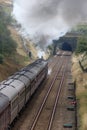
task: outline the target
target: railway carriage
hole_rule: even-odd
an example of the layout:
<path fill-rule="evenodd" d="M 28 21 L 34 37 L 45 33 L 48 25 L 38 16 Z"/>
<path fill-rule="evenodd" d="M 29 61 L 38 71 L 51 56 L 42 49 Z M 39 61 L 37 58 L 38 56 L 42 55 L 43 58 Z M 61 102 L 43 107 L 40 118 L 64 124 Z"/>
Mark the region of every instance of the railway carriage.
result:
<path fill-rule="evenodd" d="M 11 124 L 13 121 L 18 115 L 21 110 L 25 105 L 35 91 L 43 80 L 47 77 L 48 70 L 48 66 L 47 62 L 41 59 L 38 59 L 38 60 L 31 64 L 25 67 L 11 76 L 6 80 L 0 83 L 0 124 L 0 130 L 7 130 L 8 124 Z"/>
<path fill-rule="evenodd" d="M 30 79 L 26 76 L 24 75 L 20 75 L 19 73 L 19 77 L 16 76 L 18 76 L 17 74 L 14 78 L 14 82 L 17 83 L 18 81 L 22 83 L 20 84 L 23 84 L 23 89 L 21 94 L 20 95 L 22 96 L 20 96 L 24 101 L 23 107 L 25 103 L 26 105 L 26 103 L 30 98 Z M 22 108 L 21 107 L 21 109 L 22 109 Z"/>
<path fill-rule="evenodd" d="M 8 96 L 7 98 L 4 94 L 0 93 L 0 130 L 7 130 L 7 128 L 10 123 L 10 116 L 9 118 L 10 110 L 9 101 Z"/>
<path fill-rule="evenodd" d="M 11 79 L 3 84 L 8 85 L 13 87 L 17 90 L 18 94 L 18 112 L 20 112 L 20 111 L 24 105 L 25 103 L 25 98 L 26 100 L 25 95 L 25 84 L 19 80 L 15 79 Z"/>
<path fill-rule="evenodd" d="M 13 87 L 9 85 L 10 86 L 6 85 L 2 85 L 1 87 L 3 88 L 0 90 L 0 92 L 4 95 L 9 99 L 10 109 L 10 117 L 9 115 L 10 121 L 10 125 L 12 122 L 18 114 L 18 94 L 17 90 Z"/>

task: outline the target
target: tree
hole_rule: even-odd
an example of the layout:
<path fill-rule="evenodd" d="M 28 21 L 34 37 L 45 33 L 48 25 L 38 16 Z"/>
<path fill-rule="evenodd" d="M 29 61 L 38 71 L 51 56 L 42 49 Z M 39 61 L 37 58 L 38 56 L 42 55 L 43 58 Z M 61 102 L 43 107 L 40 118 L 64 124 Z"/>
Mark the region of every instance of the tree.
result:
<path fill-rule="evenodd" d="M 0 54 L 0 64 L 4 63 L 3 62 L 3 57 L 4 59 L 3 55 Z"/>
<path fill-rule="evenodd" d="M 80 37 L 77 42 L 77 43 L 76 53 L 81 53 L 86 52 L 87 54 L 87 38 L 85 37 Z"/>
<path fill-rule="evenodd" d="M 8 14 L 7 16 L 6 14 L 3 9 L 4 8 L 0 8 L 0 54 L 4 56 L 13 54 L 16 50 L 17 44 L 16 43 L 12 38 L 10 34 L 10 32 L 7 27 L 9 25 L 10 21 Z"/>

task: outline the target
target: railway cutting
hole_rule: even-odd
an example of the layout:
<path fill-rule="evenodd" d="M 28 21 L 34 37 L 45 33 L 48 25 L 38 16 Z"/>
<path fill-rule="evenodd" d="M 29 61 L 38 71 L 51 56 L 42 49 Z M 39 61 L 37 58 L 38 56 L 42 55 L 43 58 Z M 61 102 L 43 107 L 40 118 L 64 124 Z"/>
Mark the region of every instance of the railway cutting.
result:
<path fill-rule="evenodd" d="M 42 60 L 44 59 L 39 59 L 30 65 L 22 69 L 18 72 L 11 76 L 6 80 L 0 83 L 0 98 L 4 98 L 3 99 L 4 102 L 2 111 L 0 107 L 0 119 L 2 122 L 3 113 L 7 119 L 5 123 L 4 121 L 0 126 L 0 130 L 5 130 L 9 128 L 11 129 L 9 130 L 75 130 L 77 129 L 76 108 L 75 87 L 75 83 L 72 78 L 71 69 L 72 64 L 71 61 L 71 53 L 67 51 L 62 51 L 52 58 L 52 59 L 48 61 Z M 6 111 L 7 113 L 9 112 L 10 114 L 6 116 Z M 49 70 L 51 70 L 49 74 L 48 73 Z M 9 93 L 7 93 L 7 90 L 9 90 Z"/>

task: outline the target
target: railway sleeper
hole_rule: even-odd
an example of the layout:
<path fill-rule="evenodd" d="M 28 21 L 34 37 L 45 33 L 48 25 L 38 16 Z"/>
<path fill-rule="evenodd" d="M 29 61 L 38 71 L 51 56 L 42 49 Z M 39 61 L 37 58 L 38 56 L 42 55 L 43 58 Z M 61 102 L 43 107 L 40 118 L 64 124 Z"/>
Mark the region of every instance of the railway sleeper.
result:
<path fill-rule="evenodd" d="M 68 124 L 64 124 L 63 127 L 66 128 L 72 128 L 73 127 L 72 123 L 66 123 Z"/>
<path fill-rule="evenodd" d="M 76 89 L 72 88 L 68 88 L 68 91 L 74 91 Z"/>
<path fill-rule="evenodd" d="M 75 96 L 69 96 L 66 98 L 70 99 L 75 100 Z"/>
<path fill-rule="evenodd" d="M 66 108 L 68 109 L 67 110 L 71 111 L 75 111 L 75 107 L 74 106 L 70 106 Z"/>

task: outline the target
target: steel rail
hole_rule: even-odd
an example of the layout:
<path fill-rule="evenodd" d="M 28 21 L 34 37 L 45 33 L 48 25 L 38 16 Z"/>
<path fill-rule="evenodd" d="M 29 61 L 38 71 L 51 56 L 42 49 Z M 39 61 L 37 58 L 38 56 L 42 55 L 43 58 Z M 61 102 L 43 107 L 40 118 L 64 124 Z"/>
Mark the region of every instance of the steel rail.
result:
<path fill-rule="evenodd" d="M 54 64 L 56 65 L 53 64 L 52 67 L 51 66 L 51 64 L 54 63 L 55 59 L 54 61 L 54 58 L 52 63 L 50 63 L 48 66 L 49 69 L 51 67 L 52 69 L 53 70 L 58 62 L 58 61 Z M 57 60 L 61 58 L 59 56 Z"/>
<path fill-rule="evenodd" d="M 61 64 L 58 70 L 55 75 L 55 76 L 49 86 L 49 88 L 46 95 L 43 100 L 43 101 L 38 111 L 36 116 L 30 129 L 30 130 L 34 130 L 35 127 L 41 112 L 43 109 L 45 103 L 48 97 L 53 86 L 55 82 L 56 78 L 58 74 L 61 69 L 62 65 L 62 61 Z"/>
<path fill-rule="evenodd" d="M 61 79 L 59 85 L 57 92 L 57 94 L 55 100 L 54 105 L 51 116 L 47 130 L 51 130 L 53 122 L 54 117 L 56 110 L 59 99 L 61 91 L 62 85 L 63 85 L 65 76 L 66 64 L 65 65 L 65 66 L 63 74 Z"/>

